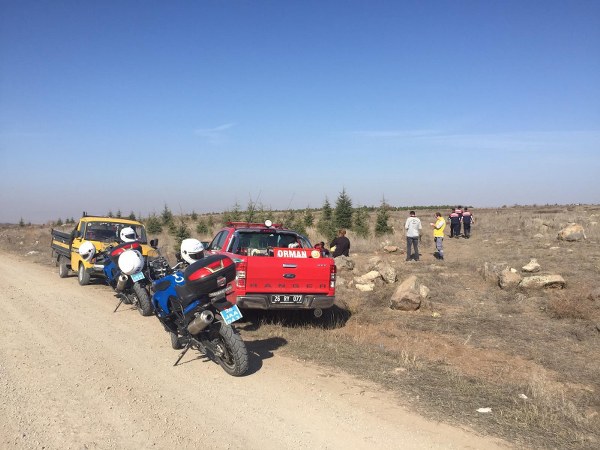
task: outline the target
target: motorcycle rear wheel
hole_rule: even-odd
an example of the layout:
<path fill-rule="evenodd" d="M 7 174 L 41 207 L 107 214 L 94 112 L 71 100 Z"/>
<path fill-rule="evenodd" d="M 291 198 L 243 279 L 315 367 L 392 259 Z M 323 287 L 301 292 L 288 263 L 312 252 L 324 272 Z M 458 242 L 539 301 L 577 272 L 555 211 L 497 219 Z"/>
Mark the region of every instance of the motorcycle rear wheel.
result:
<path fill-rule="evenodd" d="M 134 283 L 133 290 L 137 299 L 136 306 L 138 310 L 142 316 L 150 316 L 153 312 L 153 308 L 148 291 L 145 288 L 145 287 L 138 283 Z"/>
<path fill-rule="evenodd" d="M 179 350 L 183 348 L 183 345 L 177 333 L 173 332 L 170 331 L 169 333 L 171 341 L 172 348 L 176 350 Z"/>
<path fill-rule="evenodd" d="M 214 342 L 216 351 L 215 356 L 220 366 L 229 374 L 233 376 L 243 376 L 248 370 L 248 356 L 246 347 L 244 342 L 236 330 L 232 326 L 220 323 L 218 335 Z"/>

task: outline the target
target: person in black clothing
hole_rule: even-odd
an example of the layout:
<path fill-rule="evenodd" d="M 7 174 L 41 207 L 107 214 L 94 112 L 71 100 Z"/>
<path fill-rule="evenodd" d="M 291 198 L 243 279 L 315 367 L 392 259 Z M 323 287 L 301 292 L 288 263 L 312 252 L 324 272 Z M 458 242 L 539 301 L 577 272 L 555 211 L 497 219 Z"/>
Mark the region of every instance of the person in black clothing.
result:
<path fill-rule="evenodd" d="M 474 221 L 472 213 L 467 209 L 466 207 L 462 215 L 462 218 L 464 230 L 464 237 L 468 239 L 469 237 L 470 239 L 471 229 L 471 225 Z"/>
<path fill-rule="evenodd" d="M 316 243 L 314 247 L 320 251 L 322 257 L 329 257 L 332 255 L 331 254 L 328 249 L 325 248 L 325 243 L 322 241 L 318 243 Z"/>
<path fill-rule="evenodd" d="M 346 230 L 341 228 L 338 232 L 338 236 L 331 243 L 329 248 L 333 248 L 335 245 L 335 249 L 332 255 L 334 258 L 341 255 L 349 256 L 350 242 L 346 235 Z"/>

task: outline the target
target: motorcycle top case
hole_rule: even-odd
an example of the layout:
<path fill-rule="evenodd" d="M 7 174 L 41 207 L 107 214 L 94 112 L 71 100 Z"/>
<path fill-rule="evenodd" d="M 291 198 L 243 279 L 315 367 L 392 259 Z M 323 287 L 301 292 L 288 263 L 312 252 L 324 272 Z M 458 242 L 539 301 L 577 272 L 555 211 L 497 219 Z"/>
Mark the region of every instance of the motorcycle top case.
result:
<path fill-rule="evenodd" d="M 184 284 L 175 288 L 180 299 L 184 305 L 188 304 L 202 296 L 225 288 L 227 284 L 234 280 L 236 275 L 236 267 L 234 261 L 230 258 L 224 255 L 210 255 L 191 264 L 184 272 Z"/>
<path fill-rule="evenodd" d="M 136 250 L 142 253 L 142 246 L 140 242 L 135 241 L 131 242 L 123 243 L 115 247 L 110 251 L 109 255 L 111 260 L 114 264 L 118 264 L 118 260 L 120 255 L 127 250 Z"/>

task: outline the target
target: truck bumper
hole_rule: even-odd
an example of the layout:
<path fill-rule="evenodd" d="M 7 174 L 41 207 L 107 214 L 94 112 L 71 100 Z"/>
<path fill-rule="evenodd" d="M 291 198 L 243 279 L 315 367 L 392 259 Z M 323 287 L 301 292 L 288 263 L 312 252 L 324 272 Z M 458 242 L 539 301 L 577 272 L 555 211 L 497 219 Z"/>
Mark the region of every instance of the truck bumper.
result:
<path fill-rule="evenodd" d="M 302 303 L 296 303 L 274 304 L 270 302 L 270 294 L 252 294 L 250 295 L 237 296 L 235 300 L 238 307 L 248 309 L 260 309 L 264 310 L 273 309 L 289 309 L 293 310 L 304 309 L 327 309 L 332 307 L 335 300 L 335 296 L 311 295 L 304 295 L 304 299 Z"/>

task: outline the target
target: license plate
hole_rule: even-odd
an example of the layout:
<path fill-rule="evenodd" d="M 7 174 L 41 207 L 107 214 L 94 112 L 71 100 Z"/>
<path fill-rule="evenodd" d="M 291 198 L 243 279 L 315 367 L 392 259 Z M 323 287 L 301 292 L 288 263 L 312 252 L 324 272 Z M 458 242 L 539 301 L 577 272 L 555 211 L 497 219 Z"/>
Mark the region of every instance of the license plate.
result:
<path fill-rule="evenodd" d="M 237 305 L 234 305 L 234 306 L 225 310 L 221 311 L 221 318 L 222 316 L 224 322 L 229 325 L 230 324 L 242 318 L 242 314 Z"/>
<path fill-rule="evenodd" d="M 304 297 L 303 295 L 290 295 L 276 294 L 271 296 L 271 304 L 299 304 L 303 303 Z"/>
<path fill-rule="evenodd" d="M 144 279 L 145 277 L 143 273 L 144 272 L 139 272 L 131 275 L 132 280 L 135 282 L 139 281 Z"/>

